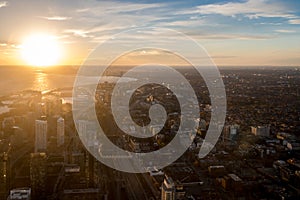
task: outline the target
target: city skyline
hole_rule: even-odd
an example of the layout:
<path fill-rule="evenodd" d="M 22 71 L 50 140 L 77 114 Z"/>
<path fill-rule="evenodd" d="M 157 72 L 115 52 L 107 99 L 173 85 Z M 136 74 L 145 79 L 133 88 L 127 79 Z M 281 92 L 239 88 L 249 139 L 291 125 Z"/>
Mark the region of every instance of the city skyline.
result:
<path fill-rule="evenodd" d="M 135 28 L 153 27 L 173 29 L 191 37 L 206 49 L 213 60 L 219 66 L 252 66 L 256 65 L 289 66 L 300 66 L 300 49 L 299 45 L 300 37 L 300 2 L 295 0 L 283 1 L 254 0 L 232 1 L 164 1 L 98 1 L 92 0 L 84 1 L 46 1 L 38 2 L 29 0 L 23 1 L 9 0 L 11 1 L 0 1 L 0 17 L 3 19 L 0 24 L 1 31 L 0 40 L 0 57 L 1 65 L 80 65 L 89 54 L 100 44 L 113 35 Z M 38 47 L 38 51 L 44 52 L 53 57 L 50 61 L 29 60 L 37 50 L 32 48 L 33 44 L 39 42 L 43 47 Z M 163 52 L 149 52 L 148 57 L 158 62 L 163 62 L 164 56 Z M 26 42 L 33 37 L 34 42 L 29 43 L 30 48 L 26 47 Z M 123 62 L 133 64 L 128 57 Z M 54 39 L 50 46 L 47 37 Z M 46 35 L 43 39 L 39 40 L 38 35 Z M 57 47 L 53 47 L 52 43 L 56 43 Z M 24 57 L 24 52 L 28 55 Z"/>

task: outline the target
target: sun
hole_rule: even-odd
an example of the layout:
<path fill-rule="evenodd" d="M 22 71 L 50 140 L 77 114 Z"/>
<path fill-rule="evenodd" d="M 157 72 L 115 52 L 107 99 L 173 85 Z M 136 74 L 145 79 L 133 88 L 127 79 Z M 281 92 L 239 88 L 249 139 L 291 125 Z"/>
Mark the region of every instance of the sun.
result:
<path fill-rule="evenodd" d="M 50 35 L 42 34 L 37 34 L 31 36 L 27 38 L 26 39 L 21 46 L 21 53 L 22 57 L 29 65 L 38 66 L 50 66 L 58 64 L 59 59 L 61 56 L 61 48 L 60 48 L 57 40 L 56 37 Z"/>

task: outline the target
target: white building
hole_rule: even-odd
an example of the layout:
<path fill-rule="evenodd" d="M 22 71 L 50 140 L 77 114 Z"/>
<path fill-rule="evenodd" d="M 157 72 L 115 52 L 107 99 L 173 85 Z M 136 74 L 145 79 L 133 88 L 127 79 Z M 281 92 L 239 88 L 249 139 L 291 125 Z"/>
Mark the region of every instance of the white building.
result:
<path fill-rule="evenodd" d="M 36 120 L 35 123 L 35 152 L 41 152 L 46 150 L 47 148 L 47 121 L 45 120 Z"/>
<path fill-rule="evenodd" d="M 78 133 L 85 146 L 91 147 L 95 147 L 98 146 L 97 134 L 97 130 L 95 122 L 91 121 L 83 120 L 79 120 L 77 121 L 78 125 L 77 127 L 78 129 Z"/>
<path fill-rule="evenodd" d="M 58 146 L 62 146 L 64 143 L 65 126 L 64 119 L 62 117 L 59 117 L 57 120 L 57 144 Z"/>
<path fill-rule="evenodd" d="M 239 126 L 237 125 L 231 125 L 230 128 L 230 135 L 237 135 L 238 133 Z"/>
<path fill-rule="evenodd" d="M 10 194 L 8 199 L 11 200 L 30 200 L 31 198 L 31 189 L 29 188 L 18 188 L 16 189 L 10 190 Z"/>
<path fill-rule="evenodd" d="M 230 132 L 229 137 L 231 140 L 235 140 L 238 134 L 239 129 L 239 125 L 235 124 L 236 125 L 231 125 L 230 128 Z"/>

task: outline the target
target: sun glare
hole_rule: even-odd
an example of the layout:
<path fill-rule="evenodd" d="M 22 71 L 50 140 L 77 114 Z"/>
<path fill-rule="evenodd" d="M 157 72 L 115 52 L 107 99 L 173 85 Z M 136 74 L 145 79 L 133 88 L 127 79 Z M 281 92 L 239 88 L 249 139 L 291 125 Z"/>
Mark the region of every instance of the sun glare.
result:
<path fill-rule="evenodd" d="M 61 55 L 61 50 L 55 37 L 50 35 L 45 35 L 39 34 L 41 35 L 33 35 L 27 38 L 23 43 L 21 49 L 22 58 L 30 65 L 37 66 L 49 66 L 53 65 L 58 64 L 58 61 Z"/>

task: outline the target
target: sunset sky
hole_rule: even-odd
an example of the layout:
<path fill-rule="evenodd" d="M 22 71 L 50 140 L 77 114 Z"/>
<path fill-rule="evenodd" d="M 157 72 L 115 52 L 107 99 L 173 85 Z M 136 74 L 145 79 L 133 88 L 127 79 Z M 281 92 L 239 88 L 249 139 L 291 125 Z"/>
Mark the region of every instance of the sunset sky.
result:
<path fill-rule="evenodd" d="M 232 65 L 236 66 L 249 65 L 269 65 L 300 66 L 300 0 L 251 0 L 229 1 L 209 0 L 195 1 L 190 0 L 142 1 L 123 1 L 69 0 L 46 0 L 42 1 L 30 0 L 14 0 L 0 1 L 0 65 L 20 65 L 27 64 L 21 56 L 21 49 L 28 37 L 38 34 L 45 34 L 53 37 L 59 47 L 60 57 L 56 64 L 73 65 L 81 64 L 88 54 L 102 42 L 111 36 L 120 32 L 137 27 L 147 27 L 151 26 L 175 29 L 193 38 L 206 49 L 217 65 Z M 159 59 L 163 59 L 162 55 Z"/>

